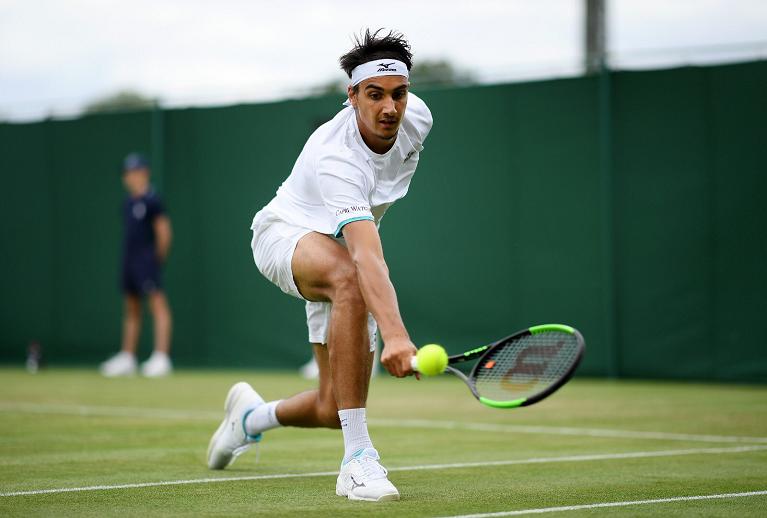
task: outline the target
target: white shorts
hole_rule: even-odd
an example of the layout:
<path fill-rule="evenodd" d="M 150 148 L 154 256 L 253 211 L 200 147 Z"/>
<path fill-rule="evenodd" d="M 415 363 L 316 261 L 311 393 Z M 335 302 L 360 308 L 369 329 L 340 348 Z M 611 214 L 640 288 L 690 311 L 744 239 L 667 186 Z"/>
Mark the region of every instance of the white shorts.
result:
<path fill-rule="evenodd" d="M 291 267 L 293 255 L 298 241 L 313 230 L 287 223 L 268 210 L 262 210 L 254 217 L 251 227 L 253 234 L 251 246 L 255 263 L 262 275 L 286 293 L 300 299 L 305 300 L 296 286 Z M 319 302 L 306 300 L 306 314 L 309 343 L 326 344 L 330 322 L 332 304 L 328 302 Z M 368 314 L 368 330 L 371 352 L 375 350 L 377 326 L 372 314 Z M 330 237 L 345 246 L 344 239 Z"/>

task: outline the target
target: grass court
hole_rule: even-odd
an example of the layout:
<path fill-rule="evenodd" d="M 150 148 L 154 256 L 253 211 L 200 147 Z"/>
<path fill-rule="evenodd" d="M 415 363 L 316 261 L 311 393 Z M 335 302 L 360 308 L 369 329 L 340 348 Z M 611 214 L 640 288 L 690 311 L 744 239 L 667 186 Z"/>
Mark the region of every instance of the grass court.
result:
<path fill-rule="evenodd" d="M 0 516 L 271 516 L 280 515 L 341 516 L 455 516 L 492 513 L 580 516 L 767 516 L 767 387 L 762 386 L 575 379 L 548 400 L 532 407 L 505 411 L 482 407 L 459 380 L 448 378 L 396 380 L 383 375 L 372 382 L 368 413 L 371 436 L 401 495 L 401 501 L 384 503 L 351 502 L 335 495 L 335 477 L 343 448 L 340 431 L 284 429 L 266 432 L 258 459 L 254 448 L 226 470 L 212 473 L 205 467 L 206 444 L 223 415 L 223 401 L 229 387 L 238 380 L 249 381 L 268 401 L 314 386 L 296 374 L 252 371 L 180 371 L 168 379 L 103 379 L 94 370 L 52 369 L 33 376 L 20 369 L 0 368 Z"/>

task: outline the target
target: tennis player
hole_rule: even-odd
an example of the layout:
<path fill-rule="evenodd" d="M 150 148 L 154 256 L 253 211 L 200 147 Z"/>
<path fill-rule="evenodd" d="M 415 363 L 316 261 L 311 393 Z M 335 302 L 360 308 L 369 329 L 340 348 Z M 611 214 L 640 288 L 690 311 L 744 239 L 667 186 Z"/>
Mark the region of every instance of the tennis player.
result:
<path fill-rule="evenodd" d="M 409 92 L 410 45 L 399 32 L 367 31 L 356 40 L 354 48 L 339 60 L 349 79 L 347 106 L 310 136 L 288 177 L 269 204 L 256 214 L 251 225 L 253 258 L 260 272 L 287 294 L 305 300 L 308 333 L 319 368 L 319 388 L 281 400 L 266 402 L 244 381 L 233 386 L 226 397 L 225 418 L 209 443 L 208 462 L 210 469 L 223 469 L 267 431 L 279 426 L 342 428 L 345 450 L 335 492 L 350 499 L 376 501 L 399 499 L 399 492 L 390 481 L 369 436 L 366 421 L 366 403 L 378 326 L 384 343 L 380 361 L 394 377 L 411 375 L 410 360 L 416 351 L 400 316 L 396 295 L 384 258 L 378 227 L 385 212 L 396 201 L 405 196 L 419 160 L 420 151 L 432 125 L 432 115 L 423 101 Z"/>

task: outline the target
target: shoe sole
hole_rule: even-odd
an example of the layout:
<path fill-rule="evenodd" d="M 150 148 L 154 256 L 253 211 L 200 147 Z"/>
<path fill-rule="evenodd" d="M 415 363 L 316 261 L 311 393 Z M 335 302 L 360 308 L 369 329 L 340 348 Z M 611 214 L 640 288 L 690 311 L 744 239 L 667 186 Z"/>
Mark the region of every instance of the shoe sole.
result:
<path fill-rule="evenodd" d="M 398 492 L 394 493 L 391 493 L 379 496 L 377 499 L 370 498 L 366 498 L 357 496 L 350 492 L 344 492 L 337 484 L 336 490 L 336 494 L 339 496 L 348 498 L 349 500 L 362 501 L 380 502 L 387 501 L 395 501 L 400 499 L 400 496 Z"/>
<path fill-rule="evenodd" d="M 382 495 L 376 499 L 370 498 L 365 498 L 356 496 L 351 493 L 345 495 L 338 491 L 335 492 L 339 496 L 348 498 L 349 500 L 362 501 L 380 502 L 389 501 L 396 501 L 400 499 L 399 493 L 393 493 Z"/>
<path fill-rule="evenodd" d="M 227 428 L 229 420 L 229 415 L 239 394 L 243 390 L 243 385 L 248 386 L 246 382 L 239 382 L 230 388 L 226 398 L 224 407 L 225 413 L 225 417 L 210 440 L 207 452 L 208 468 L 217 470 L 224 469 L 231 464 L 235 457 L 233 455 L 226 464 L 220 467 L 211 466 L 211 455 L 217 441 L 220 436 Z"/>

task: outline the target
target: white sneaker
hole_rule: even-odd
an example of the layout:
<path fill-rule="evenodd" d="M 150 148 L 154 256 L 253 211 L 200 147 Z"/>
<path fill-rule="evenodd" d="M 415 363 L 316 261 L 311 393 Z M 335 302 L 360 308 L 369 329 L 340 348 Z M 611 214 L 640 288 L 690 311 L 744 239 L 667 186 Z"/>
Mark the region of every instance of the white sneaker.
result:
<path fill-rule="evenodd" d="M 233 462 L 238 456 L 246 451 L 252 444 L 261 441 L 262 433 L 252 436 L 247 434 L 245 430 L 245 419 L 252 410 L 265 403 L 263 399 L 248 383 L 239 382 L 230 389 L 225 402 L 225 417 L 210 441 L 207 454 L 208 465 L 209 469 L 223 469 Z"/>
<path fill-rule="evenodd" d="M 352 500 L 379 501 L 399 500 L 399 492 L 387 478 L 387 470 L 378 462 L 380 458 L 376 450 L 372 448 L 366 448 L 356 453 L 350 460 L 342 465 L 337 481 L 336 493 L 340 496 L 345 496 Z"/>
<path fill-rule="evenodd" d="M 314 357 L 312 357 L 309 361 L 300 367 L 299 371 L 302 377 L 309 380 L 315 380 L 319 378 L 319 368 Z"/>
<path fill-rule="evenodd" d="M 103 363 L 102 363 L 99 370 L 103 376 L 108 377 L 131 376 L 135 374 L 137 366 L 135 355 L 122 351 Z"/>
<path fill-rule="evenodd" d="M 172 373 L 172 365 L 169 356 L 165 353 L 155 351 L 141 366 L 141 373 L 143 376 L 153 378 L 166 376 Z"/>

